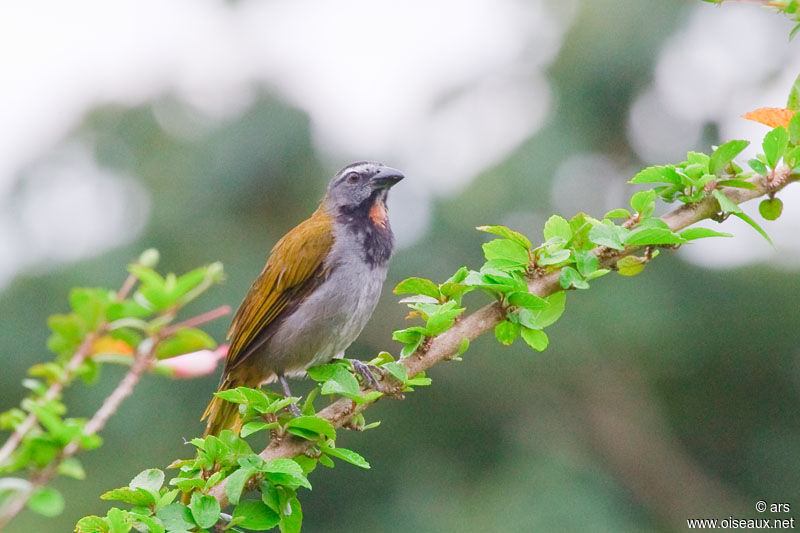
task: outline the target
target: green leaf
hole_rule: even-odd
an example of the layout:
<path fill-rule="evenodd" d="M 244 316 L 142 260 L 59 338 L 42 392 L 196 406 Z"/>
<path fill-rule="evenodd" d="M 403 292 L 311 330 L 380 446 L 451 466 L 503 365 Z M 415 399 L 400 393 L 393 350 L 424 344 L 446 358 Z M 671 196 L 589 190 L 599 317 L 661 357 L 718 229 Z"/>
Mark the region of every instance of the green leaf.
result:
<path fill-rule="evenodd" d="M 750 217 L 742 212 L 737 213 L 732 214 L 743 220 L 760 234 L 772 245 L 774 245 L 767 233 Z"/>
<path fill-rule="evenodd" d="M 129 488 L 134 489 L 140 488 L 145 490 L 158 492 L 162 486 L 165 478 L 164 472 L 158 469 L 147 469 L 138 474 L 129 484 Z"/>
<path fill-rule="evenodd" d="M 152 493 L 142 488 L 132 489 L 128 487 L 121 488 L 110 490 L 102 494 L 100 498 L 104 500 L 114 500 L 119 501 L 133 505 L 137 505 L 142 506 L 154 504 L 157 500 Z"/>
<path fill-rule="evenodd" d="M 583 213 L 579 213 L 570 219 L 570 227 L 573 235 L 571 243 L 571 247 L 575 250 L 587 249 L 592 247 L 592 244 L 589 239 L 589 235 L 590 231 L 594 225 L 599 223 L 599 221 Z"/>
<path fill-rule="evenodd" d="M 44 516 L 51 517 L 57 516 L 63 512 L 65 505 L 62 495 L 55 489 L 48 487 L 38 487 L 33 492 L 27 503 L 27 507 L 33 511 Z"/>
<path fill-rule="evenodd" d="M 217 346 L 213 338 L 202 330 L 191 328 L 181 328 L 168 338 L 160 342 L 155 350 L 155 354 L 158 359 L 162 359 L 206 349 L 212 349 Z"/>
<path fill-rule="evenodd" d="M 431 378 L 426 377 L 424 372 L 420 372 L 411 378 L 407 381 L 407 385 L 412 386 L 429 386 L 432 382 Z"/>
<path fill-rule="evenodd" d="M 156 511 L 156 516 L 164 525 L 168 531 L 188 531 L 193 530 L 196 526 L 192 517 L 191 511 L 182 503 L 172 503 Z"/>
<path fill-rule="evenodd" d="M 504 320 L 495 327 L 494 332 L 496 337 L 499 342 L 505 345 L 511 345 L 518 336 L 520 328 L 518 324 L 505 320 Z"/>
<path fill-rule="evenodd" d="M 477 230 L 497 235 L 506 239 L 516 242 L 526 249 L 530 249 L 532 247 L 532 243 L 527 237 L 520 233 L 500 225 L 490 225 L 486 226 L 480 226 L 476 228 Z"/>
<path fill-rule="evenodd" d="M 537 310 L 547 308 L 548 304 L 546 300 L 529 292 L 518 291 L 510 293 L 507 297 L 507 300 L 509 304 L 514 306 Z"/>
<path fill-rule="evenodd" d="M 782 127 L 777 127 L 766 134 L 762 145 L 767 162 L 770 167 L 775 168 L 778 162 L 785 152 L 787 147 L 789 138 L 787 130 Z"/>
<path fill-rule="evenodd" d="M 729 199 L 719 190 L 714 189 L 712 192 L 713 196 L 717 199 L 720 206 L 721 211 L 726 214 L 731 213 L 741 213 L 741 208 L 737 204 L 733 202 Z"/>
<path fill-rule="evenodd" d="M 256 473 L 256 469 L 252 467 L 241 467 L 228 476 L 225 491 L 230 503 L 234 505 L 238 504 L 245 485 L 249 478 Z"/>
<path fill-rule="evenodd" d="M 433 337 L 449 329 L 453 326 L 456 317 L 466 309 L 462 307 L 457 307 L 457 302 L 451 301 L 436 307 L 434 313 L 428 313 L 428 318 L 426 322 L 425 333 L 428 336 Z"/>
<path fill-rule="evenodd" d="M 174 489 L 165 492 L 161 494 L 156 505 L 156 509 L 159 509 L 171 504 L 180 491 L 179 489 Z"/>
<path fill-rule="evenodd" d="M 247 400 L 246 396 L 238 389 L 229 389 L 221 391 L 215 392 L 213 395 L 229 402 L 236 403 L 245 403 Z"/>
<path fill-rule="evenodd" d="M 749 166 L 757 173 L 762 175 L 767 173 L 767 169 L 764 163 L 757 159 L 752 159 L 748 161 Z"/>
<path fill-rule="evenodd" d="M 330 380 L 335 378 L 341 370 L 348 371 L 343 367 L 343 363 L 335 362 L 309 367 L 307 370 L 308 377 L 315 381 L 322 382 Z"/>
<path fill-rule="evenodd" d="M 800 111 L 796 110 L 789 122 L 788 129 L 789 139 L 791 143 L 796 145 L 800 144 Z"/>
<path fill-rule="evenodd" d="M 546 251 L 543 256 L 537 259 L 537 264 L 540 266 L 556 265 L 564 262 L 569 261 L 571 254 L 570 250 L 565 249 L 555 250 L 555 251 L 551 253 Z"/>
<path fill-rule="evenodd" d="M 329 421 L 315 416 L 300 416 L 290 420 L 287 425 L 287 429 L 298 428 L 303 429 L 316 434 L 321 435 L 329 439 L 335 439 L 336 433 L 334 428 Z M 359 391 L 356 388 L 356 393 Z"/>
<path fill-rule="evenodd" d="M 792 29 L 789 34 L 789 40 L 792 40 L 800 31 L 800 23 L 797 23 Z M 790 105 L 794 105 L 796 109 L 798 106 L 798 100 L 800 100 L 800 97 L 797 97 L 794 90 L 790 95 L 790 100 L 789 98 Z"/>
<path fill-rule="evenodd" d="M 569 266 L 565 266 L 561 271 L 559 277 L 559 283 L 563 289 L 568 289 L 571 287 L 578 289 L 589 289 L 589 284 L 577 270 Z"/>
<path fill-rule="evenodd" d="M 301 506 L 299 500 L 295 497 L 293 497 L 288 500 L 288 509 L 290 512 L 283 513 L 279 525 L 281 533 L 300 533 L 301 529 L 303 516 Z"/>
<path fill-rule="evenodd" d="M 262 471 L 270 473 L 281 473 L 296 477 L 306 477 L 303 469 L 299 463 L 292 459 L 286 458 L 275 458 L 266 463 L 262 469 Z"/>
<path fill-rule="evenodd" d="M 130 520 L 133 522 L 133 527 L 138 531 L 146 531 L 149 533 L 165 533 L 165 529 L 159 521 L 148 515 L 132 511 L 129 515 Z"/>
<path fill-rule="evenodd" d="M 356 452 L 345 448 L 337 448 L 325 446 L 322 448 L 326 454 L 331 455 L 363 469 L 369 469 L 371 464 L 362 456 Z"/>
<path fill-rule="evenodd" d="M 701 173 L 708 172 L 710 160 L 709 156 L 703 153 L 691 151 L 687 152 L 687 163 L 690 165 L 696 165 L 700 167 Z"/>
<path fill-rule="evenodd" d="M 634 256 L 626 256 L 617 261 L 616 265 L 620 275 L 627 276 L 634 276 L 642 272 L 647 262 L 646 259 Z"/>
<path fill-rule="evenodd" d="M 543 232 L 545 241 L 555 237 L 559 237 L 563 239 L 567 242 L 571 240 L 572 236 L 572 231 L 569 222 L 561 216 L 553 215 L 545 223 Z"/>
<path fill-rule="evenodd" d="M 589 250 L 575 251 L 575 265 L 579 273 L 583 276 L 588 276 L 597 271 L 599 264 L 597 256 Z"/>
<path fill-rule="evenodd" d="M 82 518 L 77 523 L 75 529 L 75 533 L 110 533 L 110 526 L 105 518 L 94 515 L 90 515 Z"/>
<path fill-rule="evenodd" d="M 456 355 L 456 357 L 460 356 L 465 353 L 468 349 L 470 345 L 470 342 L 469 338 L 465 337 L 461 339 Z"/>
<path fill-rule="evenodd" d="M 218 501 L 211 496 L 201 494 L 197 492 L 192 492 L 191 500 L 189 507 L 192 516 L 197 525 L 203 528 L 210 528 L 220 519 L 220 506 Z"/>
<path fill-rule="evenodd" d="M 333 379 L 325 382 L 322 387 L 321 394 L 325 395 L 332 394 L 338 394 L 351 396 L 354 395 L 358 395 L 360 391 L 360 387 L 356 378 L 349 372 L 343 369 Z"/>
<path fill-rule="evenodd" d="M 763 199 L 759 205 L 759 211 L 762 217 L 767 220 L 776 220 L 781 215 L 783 207 L 783 203 L 779 198 Z"/>
<path fill-rule="evenodd" d="M 451 283 L 454 284 L 459 284 L 465 279 L 469 272 L 469 270 L 466 266 L 462 266 L 449 278 L 445 282 L 445 284 Z"/>
<path fill-rule="evenodd" d="M 61 462 L 58 466 L 58 474 L 81 480 L 85 479 L 86 475 L 85 471 L 80 461 L 73 457 L 68 457 Z"/>
<path fill-rule="evenodd" d="M 232 519 L 236 520 L 237 525 L 247 529 L 258 531 L 266 531 L 278 525 L 279 520 L 279 516 L 271 509 L 260 500 L 243 500 L 234 510 Z"/>
<path fill-rule="evenodd" d="M 623 250 L 625 238 L 629 232 L 627 229 L 607 221 L 596 225 L 589 231 L 589 238 L 595 245 L 603 246 L 617 250 Z"/>
<path fill-rule="evenodd" d="M 681 181 L 673 166 L 651 166 L 637 173 L 629 182 L 634 184 L 653 183 L 667 183 L 679 185 Z"/>
<path fill-rule="evenodd" d="M 253 434 L 260 431 L 276 428 L 279 425 L 275 422 L 268 423 L 264 422 L 252 421 L 254 422 L 249 422 L 243 425 L 240 434 L 243 438 Z"/>
<path fill-rule="evenodd" d="M 732 237 L 732 234 L 720 232 L 706 228 L 696 227 L 694 228 L 689 228 L 681 232 L 680 236 L 687 241 L 703 238 L 712 237 Z"/>
<path fill-rule="evenodd" d="M 527 265 L 529 261 L 528 251 L 520 243 L 507 239 L 496 239 L 483 244 L 482 246 L 486 260 L 499 259 L 505 259 L 519 265 Z"/>
<path fill-rule="evenodd" d="M 800 111 L 800 74 L 796 79 L 793 85 L 791 90 L 787 102 L 787 108 L 797 111 Z M 798 31 L 798 27 L 800 27 L 800 23 L 792 30 L 791 37 Z"/>
<path fill-rule="evenodd" d="M 128 533 L 132 528 L 132 522 L 127 511 L 122 510 L 118 508 L 112 507 L 107 513 L 107 519 L 109 523 L 111 533 Z"/>
<path fill-rule="evenodd" d="M 521 336 L 526 343 L 533 349 L 541 352 L 545 350 L 549 344 L 549 340 L 547 336 L 543 331 L 524 327 L 521 332 Z"/>
<path fill-rule="evenodd" d="M 734 140 L 723 144 L 716 149 L 711 155 L 709 171 L 713 174 L 721 176 L 723 172 L 734 158 L 748 146 L 751 142 L 744 140 Z"/>
<path fill-rule="evenodd" d="M 717 182 L 717 185 L 721 186 L 739 188 L 754 190 L 756 189 L 756 186 L 749 182 L 744 180 L 738 179 L 729 179 L 725 180 L 721 180 Z"/>
<path fill-rule="evenodd" d="M 800 172 L 800 145 L 790 150 L 784 155 L 784 161 L 792 168 L 794 173 Z M 797 114 L 800 116 L 800 113 Z"/>
<path fill-rule="evenodd" d="M 647 190 L 643 191 L 640 191 L 633 194 L 630 200 L 631 207 L 642 217 L 646 217 L 653 213 L 655 206 L 655 200 L 656 194 L 654 190 Z"/>
<path fill-rule="evenodd" d="M 625 244 L 633 246 L 656 245 L 664 245 L 681 244 L 685 242 L 683 238 L 669 230 L 658 228 L 636 228 L 628 236 Z"/>
<path fill-rule="evenodd" d="M 542 329 L 552 324 L 558 320 L 565 310 L 566 294 L 564 291 L 558 291 L 544 299 L 549 303 L 546 309 L 537 311 L 526 309 L 522 309 L 517 313 L 519 318 L 520 324 L 531 329 Z"/>
<path fill-rule="evenodd" d="M 76 315 L 83 320 L 87 330 L 95 330 L 105 321 L 105 312 L 112 300 L 112 294 L 107 289 L 91 288 L 75 288 L 70 291 L 70 304 Z"/>
<path fill-rule="evenodd" d="M 409 328 L 401 330 L 395 330 L 392 335 L 392 339 L 404 343 L 409 343 L 418 341 L 424 334 L 425 328 L 418 326 L 414 326 Z M 317 381 L 324 381 L 331 378 L 320 379 L 310 376 Z M 311 367 L 309 371 L 313 370 L 316 367 Z"/>
<path fill-rule="evenodd" d="M 402 383 L 405 383 L 408 379 L 407 371 L 405 367 L 401 364 L 397 362 L 392 361 L 384 364 L 382 367 L 384 369 Z"/>
<path fill-rule="evenodd" d="M 438 301 L 441 297 L 439 287 L 430 280 L 416 277 L 412 277 L 398 283 L 394 289 L 394 294 L 420 294 L 432 297 Z"/>
<path fill-rule="evenodd" d="M 622 208 L 618 208 L 610 211 L 605 214 L 603 218 L 606 219 L 626 219 L 630 217 L 631 213 L 626 209 Z"/>

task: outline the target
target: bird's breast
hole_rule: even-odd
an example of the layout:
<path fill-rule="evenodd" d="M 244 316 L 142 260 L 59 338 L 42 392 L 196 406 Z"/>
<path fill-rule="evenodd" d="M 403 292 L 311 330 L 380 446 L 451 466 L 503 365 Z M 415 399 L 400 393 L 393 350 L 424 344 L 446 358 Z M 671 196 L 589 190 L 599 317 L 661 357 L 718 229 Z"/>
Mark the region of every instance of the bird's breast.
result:
<path fill-rule="evenodd" d="M 356 249 L 341 248 L 341 241 L 334 245 L 329 255 L 327 268 L 328 274 L 324 281 L 298 305 L 295 311 L 286 317 L 264 348 L 261 355 L 274 371 L 291 375 L 302 372 L 306 367 L 327 362 L 344 351 L 358 336 L 370 318 L 378 302 L 387 270 L 386 265 L 374 267 L 365 262 Z"/>

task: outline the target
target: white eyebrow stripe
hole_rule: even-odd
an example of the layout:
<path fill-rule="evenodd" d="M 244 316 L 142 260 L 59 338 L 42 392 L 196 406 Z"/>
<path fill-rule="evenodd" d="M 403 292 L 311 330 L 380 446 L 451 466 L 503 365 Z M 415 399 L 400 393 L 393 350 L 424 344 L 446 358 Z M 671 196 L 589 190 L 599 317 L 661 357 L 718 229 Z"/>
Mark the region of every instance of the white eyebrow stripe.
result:
<path fill-rule="evenodd" d="M 348 166 L 344 168 L 342 172 L 344 173 L 352 171 L 359 171 L 366 170 L 373 165 L 373 163 L 361 162 L 359 163 L 355 163 Z"/>

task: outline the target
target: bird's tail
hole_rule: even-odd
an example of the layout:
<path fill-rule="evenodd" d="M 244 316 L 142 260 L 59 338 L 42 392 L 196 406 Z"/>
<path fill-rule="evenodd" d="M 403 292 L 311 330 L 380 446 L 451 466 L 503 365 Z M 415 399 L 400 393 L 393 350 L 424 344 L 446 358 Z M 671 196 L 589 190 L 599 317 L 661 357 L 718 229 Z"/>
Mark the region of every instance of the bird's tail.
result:
<path fill-rule="evenodd" d="M 214 396 L 208 405 L 200 420 L 207 419 L 207 425 L 203 436 L 214 435 L 218 435 L 223 429 L 229 429 L 238 433 L 242 425 L 242 420 L 239 414 L 239 405 Z M 228 375 L 222 381 L 219 388 L 220 391 L 235 388 L 241 385 L 248 386 L 244 383 L 240 383 Z"/>

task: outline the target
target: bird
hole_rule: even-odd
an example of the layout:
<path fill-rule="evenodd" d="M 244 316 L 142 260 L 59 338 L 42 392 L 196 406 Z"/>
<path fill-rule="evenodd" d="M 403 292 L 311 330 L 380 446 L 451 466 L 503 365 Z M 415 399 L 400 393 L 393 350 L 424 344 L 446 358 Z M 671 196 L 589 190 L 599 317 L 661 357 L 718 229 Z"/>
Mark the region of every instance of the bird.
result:
<path fill-rule="evenodd" d="M 387 197 L 390 188 L 405 177 L 400 171 L 377 162 L 361 161 L 347 165 L 333 176 L 318 207 L 310 217 L 289 231 L 273 247 L 263 269 L 247 292 L 232 321 L 228 335 L 229 346 L 219 387 L 220 391 L 243 386 L 252 388 L 278 381 L 287 397 L 292 395 L 285 377 L 301 377 L 308 367 L 325 363 L 342 356 L 344 351 L 358 336 L 370 318 L 378 302 L 393 250 L 394 239 L 388 216 Z M 200 420 L 207 420 L 205 435 L 218 435 L 224 428 L 239 432 L 242 423 L 237 405 L 214 396 Z M 354 359 L 354 368 L 363 374 L 367 366 Z M 296 416 L 300 412 L 293 404 L 290 409 Z"/>

